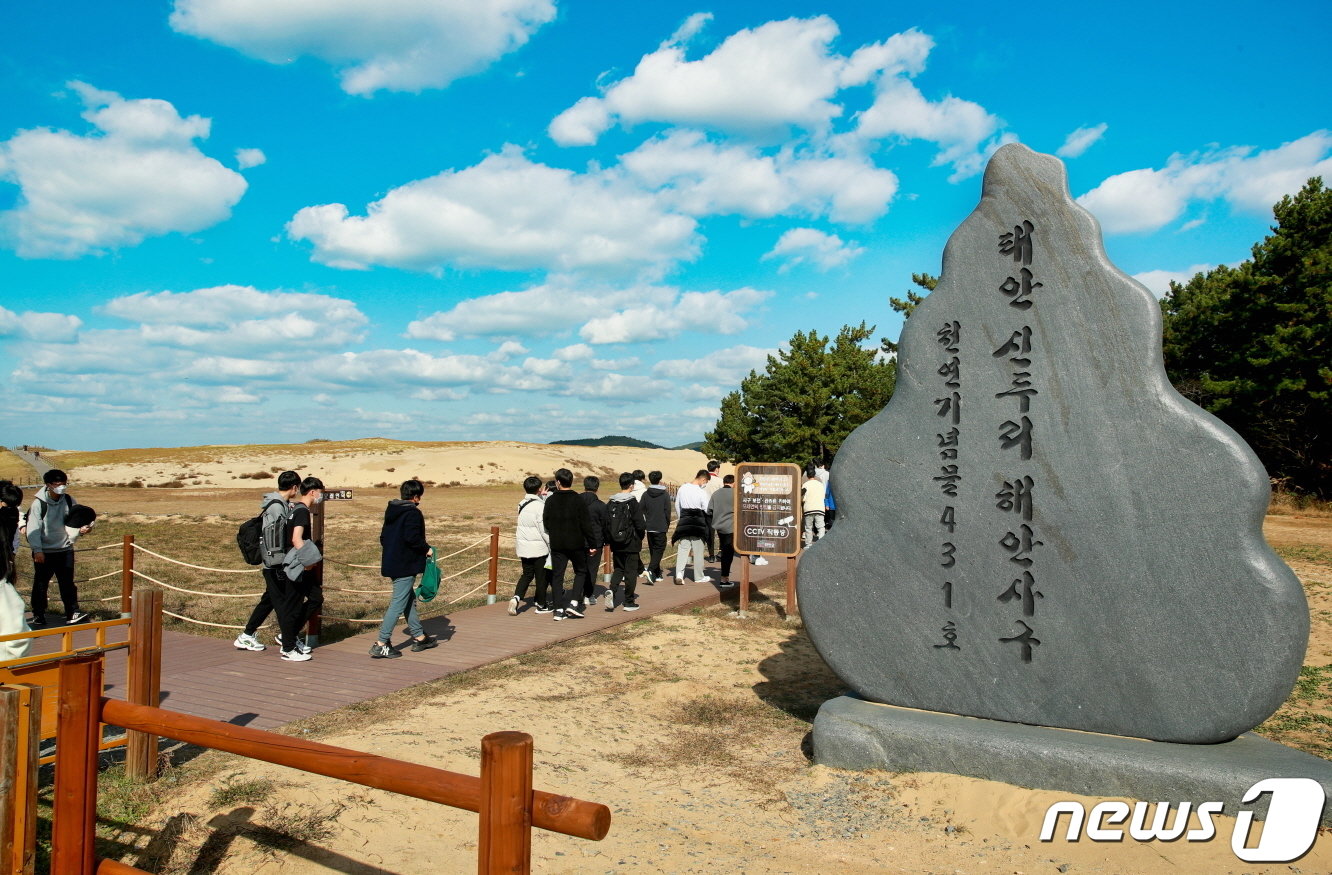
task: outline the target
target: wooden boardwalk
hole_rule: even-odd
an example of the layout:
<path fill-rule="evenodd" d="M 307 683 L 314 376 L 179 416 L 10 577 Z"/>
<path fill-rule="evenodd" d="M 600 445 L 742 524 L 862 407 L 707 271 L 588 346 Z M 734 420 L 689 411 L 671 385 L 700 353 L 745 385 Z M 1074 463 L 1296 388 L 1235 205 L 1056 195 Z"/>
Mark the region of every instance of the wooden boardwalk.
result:
<path fill-rule="evenodd" d="M 367 626 L 367 632 L 314 650 L 312 661 L 293 663 L 279 659 L 279 649 L 270 643 L 264 652 L 239 651 L 227 640 L 164 630 L 161 682 L 163 708 L 261 729 L 271 729 L 292 721 L 370 699 L 416 684 L 454 674 L 663 612 L 718 603 L 739 589 L 719 590 L 715 583 L 674 585 L 670 576 L 653 586 L 638 586 L 639 612 L 606 612 L 602 603 L 587 609 L 585 618 L 555 622 L 550 614 L 535 614 L 530 609 L 510 618 L 505 601 L 424 620 L 425 630 L 441 639 L 439 647 L 419 653 L 411 653 L 400 622 L 396 642 L 404 650 L 401 659 L 371 659 L 367 652 L 378 636 L 378 626 Z M 123 650 L 107 655 L 106 676 L 107 695 L 123 699 L 126 691 L 125 654 Z M 756 586 L 786 570 L 785 560 L 773 559 L 769 565 L 751 567 L 751 581 Z M 77 633 L 75 640 L 77 646 L 92 645 L 92 633 Z M 59 636 L 43 639 L 41 649 L 54 650 Z M 708 567 L 710 576 L 719 577 L 715 566 Z M 265 630 L 265 643 L 271 642 L 271 630 Z"/>

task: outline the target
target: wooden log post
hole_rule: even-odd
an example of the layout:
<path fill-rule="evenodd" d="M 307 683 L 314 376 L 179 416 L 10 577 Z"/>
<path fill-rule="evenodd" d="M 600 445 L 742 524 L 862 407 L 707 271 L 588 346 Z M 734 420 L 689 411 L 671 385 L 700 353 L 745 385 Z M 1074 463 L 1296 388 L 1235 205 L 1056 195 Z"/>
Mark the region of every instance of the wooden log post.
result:
<path fill-rule="evenodd" d="M 499 559 L 499 538 L 500 530 L 498 525 L 492 525 L 490 529 L 489 556 L 489 562 L 487 588 L 487 604 L 494 604 L 497 599 L 497 594 Z"/>
<path fill-rule="evenodd" d="M 325 551 L 324 526 L 325 519 L 324 504 L 320 502 L 311 506 L 311 527 L 310 538 L 319 550 L 322 556 Z M 306 644 L 311 647 L 317 647 L 322 630 L 322 608 L 309 616 L 306 632 Z M 306 570 L 310 586 L 322 592 L 324 580 L 324 565 L 322 561 Z M 291 647 L 290 643 L 284 646 Z"/>
<path fill-rule="evenodd" d="M 126 533 L 123 537 L 122 546 L 122 564 L 120 609 L 121 619 L 130 616 L 134 574 L 134 536 Z"/>
<path fill-rule="evenodd" d="M 35 870 L 37 785 L 43 687 L 34 685 L 20 684 L 0 687 L 0 770 L 0 847 L 0 870 L 20 875 L 31 875 Z"/>
<path fill-rule="evenodd" d="M 17 775 L 21 767 L 18 746 L 21 712 L 20 702 L 21 690 L 5 686 L 0 688 L 0 866 L 14 859 L 14 839 L 20 817 L 17 810 L 23 806 L 23 800 L 16 794 Z"/>
<path fill-rule="evenodd" d="M 531 865 L 533 738 L 527 733 L 507 731 L 491 733 L 482 739 L 480 775 L 482 790 L 480 810 L 478 865 L 479 875 L 528 875 Z"/>
<path fill-rule="evenodd" d="M 102 681 L 102 656 L 66 659 L 60 668 L 57 734 L 58 753 L 53 794 L 51 871 L 63 875 L 93 875 Z"/>
<path fill-rule="evenodd" d="M 162 591 L 157 589 L 139 588 L 134 592 L 128 663 L 128 701 L 141 705 L 158 706 L 160 695 L 161 636 L 162 628 Z M 127 734 L 126 770 L 130 777 L 141 780 L 149 780 L 156 776 L 158 739 L 156 735 L 130 730 Z"/>

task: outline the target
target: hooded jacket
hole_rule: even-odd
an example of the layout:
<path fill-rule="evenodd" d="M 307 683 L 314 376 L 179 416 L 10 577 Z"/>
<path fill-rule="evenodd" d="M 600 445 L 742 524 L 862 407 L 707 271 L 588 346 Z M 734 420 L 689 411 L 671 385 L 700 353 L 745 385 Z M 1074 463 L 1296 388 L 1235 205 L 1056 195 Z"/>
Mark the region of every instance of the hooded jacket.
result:
<path fill-rule="evenodd" d="M 544 502 L 538 495 L 525 494 L 519 505 L 515 537 L 517 556 L 521 558 L 536 558 L 548 555 L 550 551 L 549 537 L 545 529 L 542 517 Z"/>
<path fill-rule="evenodd" d="M 65 529 L 65 518 L 69 509 L 77 503 L 68 493 L 59 496 L 50 494 L 48 487 L 44 487 L 37 492 L 28 512 L 26 524 L 26 537 L 33 553 L 47 553 L 66 552 L 72 549 L 72 544 Z"/>
<path fill-rule="evenodd" d="M 648 486 L 640 501 L 646 524 L 646 532 L 668 532 L 672 518 L 672 507 L 670 497 L 666 487 L 660 484 Z"/>
<path fill-rule="evenodd" d="M 388 502 L 380 538 L 382 550 L 381 575 L 394 579 L 418 575 L 424 570 L 430 547 L 425 538 L 424 517 L 416 503 L 407 499 L 395 499 Z"/>

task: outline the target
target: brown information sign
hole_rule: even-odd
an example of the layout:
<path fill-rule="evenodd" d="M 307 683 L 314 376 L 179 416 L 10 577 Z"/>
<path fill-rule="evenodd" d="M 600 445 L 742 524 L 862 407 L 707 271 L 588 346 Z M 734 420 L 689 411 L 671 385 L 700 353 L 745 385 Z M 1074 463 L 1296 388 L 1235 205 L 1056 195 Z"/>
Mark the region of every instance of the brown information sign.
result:
<path fill-rule="evenodd" d="M 797 555 L 800 549 L 800 535 L 801 479 L 799 466 L 787 463 L 741 463 L 736 467 L 734 544 L 737 553 L 788 557 Z"/>
<path fill-rule="evenodd" d="M 323 497 L 325 501 L 338 500 L 353 500 L 353 488 L 326 488 L 323 492 Z"/>

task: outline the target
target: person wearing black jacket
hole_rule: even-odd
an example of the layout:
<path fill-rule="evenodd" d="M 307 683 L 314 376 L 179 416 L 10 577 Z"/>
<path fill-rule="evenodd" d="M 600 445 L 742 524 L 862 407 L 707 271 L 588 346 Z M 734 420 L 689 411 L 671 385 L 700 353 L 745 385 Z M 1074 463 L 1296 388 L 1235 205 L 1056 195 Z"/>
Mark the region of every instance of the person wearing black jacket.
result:
<path fill-rule="evenodd" d="M 585 604 L 590 606 L 596 604 L 595 587 L 598 567 L 603 548 L 609 543 L 609 532 L 610 522 L 608 508 L 605 502 L 600 499 L 597 493 L 600 483 L 600 479 L 592 474 L 584 478 L 584 491 L 580 497 L 587 505 L 592 526 L 592 533 L 588 538 L 588 551 L 587 566 L 582 593 Z"/>
<path fill-rule="evenodd" d="M 639 499 L 640 505 L 646 521 L 646 532 L 649 551 L 649 562 L 646 571 L 647 583 L 652 584 L 662 579 L 663 573 L 661 565 L 667 542 L 667 536 L 672 518 L 672 507 L 671 498 L 666 487 L 661 485 L 662 471 L 653 471 L 648 474 L 649 485 Z"/>
<path fill-rule="evenodd" d="M 400 484 L 401 499 L 388 502 L 380 538 L 382 550 L 381 574 L 392 580 L 393 592 L 380 629 L 379 640 L 369 650 L 371 658 L 397 658 L 402 654 L 390 644 L 397 617 L 403 616 L 413 641 L 411 648 L 414 653 L 437 647 L 437 638 L 425 633 L 417 612 L 414 588 L 416 576 L 424 571 L 431 548 L 425 537 L 424 516 L 418 507 L 426 487 L 418 480 L 412 479 Z"/>
<path fill-rule="evenodd" d="M 543 521 L 550 538 L 551 555 L 550 588 L 555 621 L 583 617 L 580 600 L 583 584 L 587 574 L 588 544 L 592 536 L 593 526 L 587 504 L 572 490 L 573 474 L 569 469 L 561 468 L 555 472 L 556 490 L 547 497 L 543 509 Z M 574 577 L 567 604 L 563 582 L 565 568 L 573 566 Z"/>

